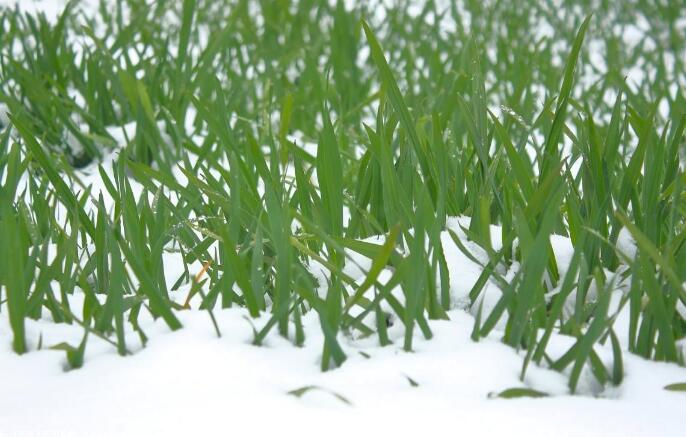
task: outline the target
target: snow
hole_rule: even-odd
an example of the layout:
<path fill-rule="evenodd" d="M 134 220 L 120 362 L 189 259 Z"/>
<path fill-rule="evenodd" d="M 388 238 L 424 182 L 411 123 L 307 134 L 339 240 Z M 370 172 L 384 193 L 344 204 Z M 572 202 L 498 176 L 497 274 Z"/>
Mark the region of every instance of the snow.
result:
<path fill-rule="evenodd" d="M 140 323 L 150 340 L 144 348 L 135 332 L 127 325 L 128 357 L 119 357 L 112 345 L 92 335 L 88 339 L 84 368 L 69 371 L 64 352 L 49 348 L 64 341 L 77 346 L 84 334 L 78 325 L 54 324 L 48 317 L 27 324 L 30 353 L 20 357 L 11 352 L 6 307 L 0 315 L 0 436 L 47 435 L 173 435 L 215 433 L 222 429 L 261 434 L 283 432 L 308 435 L 360 433 L 407 434 L 455 430 L 467 434 L 550 435 L 553 429 L 556 435 L 679 435 L 682 394 L 662 390 L 666 384 L 686 381 L 686 370 L 676 365 L 650 362 L 624 351 L 625 380 L 621 386 L 602 388 L 585 368 L 578 387 L 581 395 L 571 396 L 567 386 L 568 375 L 531 364 L 523 382 L 519 378 L 524 355 L 501 343 L 503 323 L 488 337 L 475 342 L 470 339 L 476 306 L 469 306 L 468 292 L 479 276 L 481 267 L 462 254 L 445 231 L 442 237 L 451 274 L 450 290 L 453 309 L 448 312 L 450 320 L 429 322 L 434 338 L 428 341 L 416 332 L 413 353 L 402 351 L 403 327 L 398 320 L 388 329 L 393 345 L 381 348 L 376 337 L 358 338 L 340 333 L 338 338 L 348 357 L 342 367 L 328 372 L 319 371 L 323 338 L 316 313 L 312 311 L 302 316 L 307 341 L 301 349 L 273 331 L 260 347 L 252 345 L 254 330 L 266 325 L 269 315 L 250 321 L 244 308 L 214 309 L 221 335 L 219 339 L 207 313 L 196 309 L 177 313 L 185 328 L 171 333 L 163 321 L 142 313 Z M 450 218 L 447 224 L 479 262 L 486 263 L 487 253 L 466 238 L 461 228 L 469 225 L 468 217 Z M 490 395 L 514 387 L 528 387 L 552 395 L 543 399 L 493 399 Z M 574 248 L 568 238 L 554 235 L 552 241 L 561 274 L 565 272 Z M 371 262 L 352 251 L 344 272 L 361 282 Z M 575 340 L 554 333 L 548 350 L 553 359 L 563 354 Z M 166 277 L 171 284 L 183 268 L 177 253 L 165 254 Z M 483 291 L 484 312 L 500 298 L 499 287 L 489 283 Z M 96 195 L 102 186 L 97 173 L 77 172 L 87 185 L 93 184 Z M 608 345 L 595 347 L 600 357 L 609 365 L 612 355 Z M 630 236 L 622 232 L 619 243 L 630 253 L 633 246 Z M 287 392 L 309 386 L 320 387 L 297 398 Z M 501 248 L 499 227 L 491 228 L 494 249 Z M 171 293 L 172 299 L 183 303 L 189 287 Z M 313 263 L 311 269 L 325 284 L 324 268 Z M 70 301 L 75 315 L 81 312 L 77 294 Z M 503 275 L 510 280 L 518 267 L 515 262 Z M 385 283 L 391 276 L 390 269 L 383 271 L 379 280 Z M 197 262 L 189 267 L 192 276 L 202 268 Z M 114 156 L 105 159 L 104 168 L 110 171 Z M 378 235 L 367 240 L 379 244 L 385 239 Z M 628 325 L 622 312 L 616 325 Z M 625 333 L 617 329 L 625 348 Z M 342 402 L 335 395 L 343 396 L 351 405 Z M 403 294 L 398 288 L 394 292 L 400 300 Z M 190 306 L 198 308 L 197 298 Z M 132 181 L 134 191 L 141 189 Z M 619 299 L 613 299 L 615 311 Z"/>
<path fill-rule="evenodd" d="M 577 397 L 568 393 L 566 374 L 531 365 L 523 382 L 519 380 L 523 355 L 501 342 L 504 319 L 490 336 L 475 343 L 470 338 L 477 305 L 470 305 L 468 294 L 482 269 L 457 248 L 446 231 L 441 235 L 451 275 L 450 294 L 453 308 L 447 321 L 429 321 L 435 338 L 427 341 L 417 332 L 412 353 L 402 351 L 403 327 L 397 319 L 388 332 L 394 344 L 381 348 L 376 337 L 358 338 L 340 333 L 338 338 L 348 357 L 341 368 L 322 373 L 319 369 L 323 339 L 316 313 L 304 314 L 306 341 L 302 349 L 272 332 L 261 347 L 252 345 L 253 329 L 266 325 L 268 314 L 249 323 L 245 309 L 214 309 L 222 337 L 218 339 L 207 313 L 196 309 L 177 313 L 185 328 L 171 333 L 162 320 L 153 321 L 147 313 L 141 313 L 141 326 L 150 339 L 145 348 L 136 333 L 127 325 L 127 346 L 132 355 L 120 358 L 112 345 L 92 335 L 88 339 L 84 368 L 68 371 L 64 352 L 49 348 L 64 341 L 77 346 L 84 334 L 78 325 L 54 324 L 46 313 L 45 319 L 26 323 L 30 352 L 23 356 L 13 355 L 6 307 L 0 310 L 0 436 L 47 435 L 120 435 L 197 434 L 227 429 L 264 434 L 297 429 L 300 435 L 319 435 L 321 428 L 334 435 L 377 432 L 403 435 L 456 429 L 467 434 L 549 435 L 552 429 L 558 435 L 626 435 L 637 434 L 680 435 L 680 402 L 685 395 L 662 390 L 668 384 L 686 380 L 686 369 L 674 365 L 646 361 L 624 351 L 625 379 L 621 387 L 600 388 L 587 370 L 583 372 Z M 487 263 L 487 253 L 467 238 L 461 228 L 470 226 L 468 217 L 450 218 L 447 224 L 479 263 Z M 491 400 L 488 395 L 514 387 L 529 387 L 552 395 L 544 399 Z M 574 249 L 568 238 L 553 235 L 552 242 L 561 275 L 565 272 Z M 371 261 L 351 251 L 344 272 L 361 283 Z M 94 167 L 75 172 L 84 185 L 93 185 L 94 197 L 102 190 L 107 205 L 111 202 Z M 178 253 L 164 253 L 166 276 L 170 286 L 184 268 Z M 574 339 L 554 334 L 548 351 L 555 357 L 567 351 Z M 482 293 L 484 311 L 488 311 L 501 296 L 497 285 L 488 283 Z M 622 231 L 618 243 L 629 256 L 636 250 L 628 233 Z M 326 269 L 312 262 L 311 269 L 322 285 L 326 283 Z M 173 300 L 183 302 L 189 289 L 188 283 L 170 294 Z M 297 398 L 287 392 L 307 386 L 322 387 Z M 118 151 L 114 149 L 101 165 L 110 174 Z M 609 363 L 612 355 L 608 345 L 595 348 L 601 358 Z M 500 227 L 491 228 L 494 249 L 501 248 Z M 79 294 L 69 299 L 74 313 L 80 314 Z M 511 280 L 519 265 L 515 263 L 502 275 Z M 386 268 L 378 278 L 382 283 L 390 279 L 391 271 Z M 628 325 L 625 312 L 620 314 L 616 327 Z M 202 268 L 199 262 L 189 266 L 191 277 Z M 380 245 L 385 239 L 381 235 L 366 240 Z M 142 193 L 142 186 L 131 180 L 133 192 Z M 615 310 L 622 292 L 619 287 L 613 300 Z M 336 393 L 353 403 L 347 405 L 330 393 Z M 626 349 L 625 332 L 617 330 Z M 392 292 L 402 301 L 400 288 Z M 408 377 L 420 385 L 413 388 Z M 197 298 L 190 306 L 198 308 Z"/>
<path fill-rule="evenodd" d="M 12 8 L 18 7 L 20 11 L 28 14 L 35 15 L 41 13 L 45 14 L 46 18 L 51 22 L 55 22 L 60 16 L 69 2 L 69 0 L 0 0 L 0 6 L 4 6 Z M 78 5 L 83 11 L 92 11 L 96 9 L 98 4 L 98 0 L 81 0 Z"/>
<path fill-rule="evenodd" d="M 441 236 L 451 273 L 449 321 L 429 321 L 434 338 L 426 341 L 417 331 L 412 353 L 402 351 L 402 325 L 397 320 L 389 330 L 393 345 L 380 348 L 376 337 L 360 338 L 338 334 L 348 358 L 341 368 L 323 373 L 319 370 L 323 338 L 315 312 L 304 314 L 306 341 L 302 349 L 272 332 L 261 347 L 252 345 L 253 326 L 259 329 L 267 323 L 268 315 L 249 322 L 247 311 L 237 308 L 214 310 L 222 337 L 218 338 L 207 313 L 196 309 L 177 313 L 185 328 L 171 333 L 163 321 L 142 317 L 141 326 L 150 339 L 145 348 L 129 326 L 126 343 L 132 355 L 119 358 L 114 347 L 93 335 L 88 338 L 84 368 L 67 371 L 64 352 L 48 348 L 65 341 L 75 345 L 84 337 L 79 325 L 55 324 L 48 318 L 26 324 L 31 353 L 19 357 L 11 351 L 6 307 L 0 308 L 0 436 L 47 435 L 175 435 L 231 432 L 258 434 L 340 435 L 361 434 L 400 435 L 454 432 L 467 435 L 517 435 L 538 436 L 683 435 L 682 413 L 686 395 L 663 390 L 666 384 L 686 381 L 686 369 L 675 365 L 648 361 L 624 351 L 625 379 L 620 387 L 599 387 L 586 368 L 581 377 L 578 397 L 568 394 L 567 374 L 531 365 L 524 381 L 519 381 L 523 354 L 501 343 L 503 319 L 489 337 L 474 342 L 469 338 L 479 306 L 487 315 L 501 296 L 500 289 L 489 281 L 474 306 L 467 296 L 482 270 L 455 246 L 447 231 Z M 24 12 L 44 11 L 49 19 L 56 19 L 67 0 L 24 0 L 18 4 Z M 494 400 L 488 395 L 513 387 L 529 387 L 552 395 L 543 399 Z M 552 242 L 561 275 L 566 271 L 574 249 L 569 238 L 553 235 Z M 467 239 L 459 226 L 468 226 L 468 218 L 453 218 L 447 223 L 477 260 L 487 263 L 487 253 Z M 76 173 L 85 185 L 93 185 L 95 199 L 101 190 L 107 206 L 112 202 L 94 166 Z M 371 262 L 349 251 L 345 272 L 361 283 Z M 166 279 L 173 284 L 184 267 L 178 253 L 165 253 Z M 648 25 L 641 20 L 625 29 L 624 42 L 629 45 L 641 44 Z M 553 334 L 549 352 L 558 357 L 573 344 L 574 338 Z M 111 136 L 121 145 L 135 133 L 135 124 L 108 129 Z M 637 248 L 627 231 L 621 231 L 617 245 L 631 259 Z M 290 138 L 311 155 L 316 155 L 317 145 L 296 131 Z M 626 307 L 619 314 L 615 327 L 626 350 Z M 617 311 L 626 284 L 618 283 L 613 295 L 612 311 Z M 326 283 L 326 268 L 313 262 L 310 268 L 322 285 Z M 592 43 L 593 63 L 604 67 L 599 55 L 605 47 Z M 298 398 L 287 392 L 307 386 L 321 387 Z M 642 82 L 644 68 L 629 69 L 630 81 Z M 536 30 L 543 36 L 553 35 L 551 26 L 543 20 Z M 612 359 L 608 344 L 596 348 L 602 360 Z M 110 176 L 116 150 L 101 163 Z M 189 285 L 171 294 L 178 303 L 184 301 Z M 510 281 L 519 267 L 516 262 L 501 274 Z M 501 246 L 498 226 L 491 231 L 495 249 Z M 6 107 L 0 103 L 0 123 L 7 124 Z M 193 275 L 202 268 L 198 262 L 188 267 Z M 380 281 L 388 281 L 391 270 L 381 272 Z M 469 26 L 472 17 L 465 15 L 460 26 Z M 131 181 L 136 197 L 143 187 Z M 381 244 L 383 235 L 366 240 Z M 352 403 L 348 405 L 331 393 L 339 394 Z M 16 0 L 0 0 L 0 4 L 16 4 Z M 392 292 L 402 301 L 399 287 Z M 686 315 L 683 304 L 677 310 Z M 72 305 L 79 307 L 76 295 Z"/>
<path fill-rule="evenodd" d="M 417 336 L 415 353 L 402 352 L 399 341 L 383 349 L 368 341 L 344 341 L 349 358 L 340 369 L 323 373 L 318 368 L 322 339 L 316 318 L 311 312 L 305 316 L 307 343 L 299 349 L 277 335 L 268 336 L 266 347 L 251 346 L 252 330 L 242 309 L 229 309 L 216 313 L 223 338 L 216 337 L 206 314 L 192 310 L 179 314 L 185 328 L 171 334 L 161 321 L 149 323 L 146 328 L 152 339 L 146 348 L 126 358 L 118 357 L 109 345 L 94 338 L 89 339 L 85 368 L 63 372 L 63 352 L 44 350 L 19 357 L 10 353 L 8 331 L 0 330 L 0 436 L 43 435 L 196 435 L 223 430 L 262 435 L 273 432 L 304 435 L 340 435 L 361 434 L 405 435 L 453 430 L 466 435 L 599 435 L 681 435 L 683 395 L 662 390 L 665 384 L 686 380 L 686 371 L 674 365 L 649 362 L 626 355 L 626 381 L 610 399 L 566 395 L 566 377 L 550 370 L 531 368 L 525 384 L 557 396 L 542 399 L 490 400 L 487 394 L 525 385 L 518 380 L 522 357 L 493 337 L 474 344 L 469 338 L 472 318 L 458 309 L 450 312 L 451 320 L 430 322 L 436 337 L 428 342 Z M 53 325 L 38 321 L 29 327 L 32 334 L 42 333 L 45 346 L 66 335 L 78 342 L 82 334 L 77 327 L 61 326 L 63 332 L 57 333 Z M 310 391 L 299 399 L 286 393 L 291 390 L 314 384 L 343 396 L 353 404 L 349 406 L 325 391 Z M 398 338 L 400 330 L 392 330 L 391 334 Z M 412 387 L 407 377 L 420 384 Z M 254 322 L 260 327 L 267 320 Z"/>

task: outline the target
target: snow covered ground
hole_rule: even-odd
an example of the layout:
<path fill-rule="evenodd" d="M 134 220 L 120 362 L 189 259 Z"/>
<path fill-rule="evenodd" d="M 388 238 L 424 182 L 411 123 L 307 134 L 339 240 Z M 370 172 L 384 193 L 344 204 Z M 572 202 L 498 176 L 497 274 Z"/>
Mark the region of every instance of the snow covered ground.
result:
<path fill-rule="evenodd" d="M 429 322 L 435 337 L 427 342 L 417 331 L 412 354 L 402 351 L 403 329 L 399 321 L 388 330 L 394 345 L 379 348 L 376 336 L 357 340 L 340 333 L 339 338 L 348 358 L 341 368 L 323 373 L 319 370 L 323 337 L 315 311 L 304 314 L 305 346 L 300 348 L 273 332 L 260 347 L 252 345 L 254 331 L 267 323 L 268 315 L 252 322 L 244 309 L 214 310 L 222 337 L 218 338 L 207 312 L 197 310 L 198 300 L 191 301 L 195 309 L 178 313 L 184 329 L 172 333 L 162 321 L 147 318 L 141 326 L 150 339 L 144 349 L 130 328 L 126 337 L 132 356 L 119 357 L 114 346 L 92 335 L 88 339 L 84 368 L 68 371 L 64 351 L 49 349 L 60 343 L 80 344 L 84 331 L 77 325 L 54 324 L 49 318 L 28 322 L 27 331 L 31 352 L 19 357 L 11 351 L 6 307 L 0 313 L 0 436 L 47 435 L 174 435 L 234 432 L 252 436 L 278 432 L 287 435 L 348 435 L 352 433 L 394 435 L 455 432 L 470 435 L 551 435 L 622 435 L 683 435 L 681 416 L 686 394 L 666 391 L 664 385 L 686 381 L 686 369 L 671 364 L 655 363 L 624 352 L 625 380 L 620 387 L 601 388 L 586 368 L 579 385 L 581 395 L 571 396 L 567 387 L 568 375 L 531 365 L 523 382 L 519 380 L 523 356 L 501 342 L 502 330 L 475 344 L 469 337 L 475 320 L 463 303 L 481 270 L 446 238 L 444 242 L 451 271 L 451 296 L 456 308 L 449 312 L 450 320 Z M 550 394 L 547 398 L 497 399 L 491 395 L 513 387 L 525 387 Z M 573 250 L 567 238 L 554 237 L 554 245 L 561 274 Z M 459 235 L 477 259 L 487 256 L 475 245 L 468 242 L 460 229 L 467 219 L 451 219 L 447 225 Z M 572 345 L 575 339 L 554 334 L 548 351 L 560 355 Z M 344 270 L 361 281 L 370 261 L 358 256 Z M 490 310 L 501 293 L 493 283 L 485 289 L 484 311 Z M 102 181 L 87 169 L 77 172 L 83 182 L 100 192 Z M 178 254 L 167 254 L 165 265 L 171 282 L 178 274 Z M 623 309 L 615 326 L 622 341 L 626 335 Z M 609 345 L 596 348 L 601 359 L 611 360 Z M 189 290 L 187 285 L 171 296 L 180 304 Z M 316 387 L 297 397 L 288 392 L 307 387 Z M 70 299 L 75 314 L 79 314 L 78 294 Z M 106 169 L 112 165 L 112 156 L 105 160 Z M 621 286 L 615 292 L 617 299 L 624 292 Z"/>
<path fill-rule="evenodd" d="M 451 245 L 447 250 L 452 273 L 451 294 L 456 308 L 449 312 L 450 320 L 429 322 L 435 338 L 427 342 L 418 331 L 413 353 L 402 351 L 402 328 L 398 322 L 389 331 L 394 344 L 381 349 L 375 337 L 358 340 L 339 335 L 348 359 L 341 368 L 323 373 L 318 369 L 323 338 L 315 312 L 304 315 L 306 342 L 302 349 L 272 332 L 262 347 L 252 346 L 253 326 L 260 330 L 268 317 L 249 322 L 247 311 L 235 308 L 215 311 L 222 337 L 218 338 L 207 313 L 196 309 L 178 313 L 185 329 L 172 333 L 161 320 L 149 320 L 142 327 L 150 338 L 146 348 L 133 344 L 133 355 L 121 359 L 112 345 L 95 337 L 89 338 L 84 368 L 67 372 L 64 352 L 48 348 L 65 341 L 77 345 L 84 333 L 77 325 L 55 324 L 49 320 L 32 321 L 27 326 L 31 352 L 21 357 L 11 352 L 6 308 L 0 310 L 0 436 L 47 435 L 190 435 L 215 434 L 264 435 L 268 433 L 287 435 L 403 435 L 431 433 L 469 435 L 587 436 L 634 435 L 684 436 L 683 416 L 686 394 L 666 391 L 664 385 L 686 381 L 686 369 L 674 365 L 647 361 L 624 351 L 625 379 L 620 387 L 603 389 L 596 384 L 588 371 L 582 376 L 580 396 L 568 395 L 567 375 L 531 365 L 524 382 L 519 380 L 523 356 L 500 342 L 501 330 L 475 344 L 470 338 L 474 317 L 461 305 L 480 272 L 478 267 Z M 498 399 L 488 395 L 515 387 L 528 387 L 551 395 L 541 399 Z M 19 6 L 27 12 L 42 10 L 55 17 L 67 2 L 54 0 L 24 1 Z M 561 354 L 572 345 L 574 339 L 554 334 L 550 347 Z M 570 242 L 560 236 L 555 246 L 558 262 L 570 258 Z M 495 286 L 485 289 L 484 311 L 497 300 L 500 291 Z M 92 170 L 79 173 L 86 185 L 93 184 L 97 195 L 99 183 Z M 169 255 L 167 278 L 176 279 L 174 255 Z M 298 397 L 288 392 L 306 387 L 317 387 Z M 182 288 L 173 298 L 182 303 L 188 288 Z M 609 345 L 596 351 L 604 358 L 611 357 Z M 351 268 L 348 273 L 362 278 L 362 272 Z M 458 220 L 452 221 L 453 229 L 459 233 Z M 627 337 L 618 331 L 621 341 Z"/>
<path fill-rule="evenodd" d="M 488 393 L 525 385 L 517 379 L 522 361 L 515 351 L 491 337 L 476 344 L 470 340 L 471 316 L 459 310 L 450 313 L 451 320 L 430 322 L 436 338 L 428 342 L 418 337 L 414 354 L 401 351 L 401 341 L 385 349 L 363 341 L 343 343 L 350 359 L 339 369 L 321 374 L 318 362 L 322 341 L 318 322 L 311 312 L 305 319 L 308 342 L 300 349 L 274 334 L 263 347 L 251 346 L 252 329 L 243 310 L 231 309 L 216 313 L 223 338 L 217 338 L 205 312 L 188 311 L 179 315 L 186 328 L 173 334 L 159 321 L 146 329 L 153 337 L 146 348 L 127 358 L 118 357 L 114 348 L 99 340 L 90 339 L 85 368 L 64 372 L 64 353 L 47 349 L 20 357 L 11 353 L 4 313 L 0 319 L 0 432 L 1 436 L 46 435 L 199 435 L 206 434 L 263 435 L 270 433 L 285 435 L 402 435 L 434 433 L 468 435 L 549 435 L 624 436 L 637 435 L 682 436 L 684 394 L 662 390 L 666 384 L 686 380 L 686 369 L 671 364 L 653 363 L 625 353 L 626 378 L 620 389 L 597 397 L 566 395 L 566 376 L 536 367 L 528 373 L 526 384 L 554 395 L 539 399 L 488 399 Z M 83 335 L 79 328 L 53 325 L 43 331 L 40 322 L 29 326 L 33 338 L 42 332 L 44 344 L 71 337 L 76 342 Z M 325 389 L 306 392 L 300 399 L 286 393 L 291 390 L 314 385 Z M 335 392 L 350 402 L 350 406 L 325 390 Z M 408 377 L 419 385 L 413 387 Z"/>

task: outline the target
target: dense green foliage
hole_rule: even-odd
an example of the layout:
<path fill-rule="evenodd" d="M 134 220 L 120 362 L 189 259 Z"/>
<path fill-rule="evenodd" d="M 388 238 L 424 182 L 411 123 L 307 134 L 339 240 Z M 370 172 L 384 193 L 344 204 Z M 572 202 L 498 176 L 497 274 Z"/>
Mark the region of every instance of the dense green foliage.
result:
<path fill-rule="evenodd" d="M 337 335 L 355 330 L 389 343 L 381 302 L 388 302 L 405 328 L 404 349 L 411 350 L 415 330 L 430 338 L 429 319 L 447 317 L 450 277 L 461 273 L 446 262 L 440 236 L 448 216 L 471 216 L 468 234 L 491 258 L 469 296 L 474 303 L 488 280 L 500 286 L 503 295 L 493 312 L 479 314 L 472 338 L 489 335 L 500 319 L 508 319 L 502 341 L 525 352 L 522 376 L 531 362 L 569 372 L 572 392 L 587 361 L 600 382 L 622 382 L 621 348 L 613 329 L 616 314 L 610 312 L 611 272 L 619 272 L 627 291 L 620 305 L 630 307 L 629 350 L 648 358 L 684 363 L 679 341 L 686 333 L 686 324 L 676 307 L 686 301 L 686 174 L 683 169 L 686 66 L 686 33 L 681 2 L 566 2 L 559 8 L 551 2 L 428 2 L 419 10 L 402 1 L 392 8 L 321 1 L 164 1 L 122 0 L 103 2 L 96 14 L 83 13 L 74 1 L 55 22 L 6 9 L 0 13 L 0 97 L 12 120 L 0 137 L 0 299 L 9 315 L 16 353 L 28 351 L 24 321 L 49 314 L 56 323 L 79 323 L 87 334 L 107 339 L 124 356 L 131 331 L 147 338 L 137 322 L 142 311 L 164 319 L 171 329 L 182 328 L 176 314 L 184 309 L 167 286 L 164 253 L 181 250 L 186 263 L 202 262 L 208 272 L 196 281 L 186 267 L 176 285 L 191 283 L 210 315 L 219 307 L 244 306 L 253 317 L 268 311 L 272 319 L 255 333 L 258 345 L 273 328 L 299 345 L 304 341 L 301 317 L 305 311 L 317 311 L 324 334 L 322 369 L 342 364 L 346 357 Z M 112 205 L 78 181 L 77 167 L 91 168 L 121 146 L 112 172 L 99 168 Z M 374 259 L 364 284 L 355 284 L 343 271 L 348 249 Z M 570 267 L 560 276 L 550 242 L 551 233 L 568 236 L 576 249 Z M 569 352 L 554 360 L 545 351 L 553 331 L 577 337 Z M 630 232 L 639 250 L 629 258 L 615 248 L 622 227 Z M 614 364 L 607 369 L 593 350 L 598 342 L 613 344 Z M 645 24 L 640 41 L 629 45 L 621 36 L 638 17 Z M 329 269 L 329 284 L 317 284 L 308 269 L 312 259 Z M 136 128 L 122 146 L 109 128 L 133 123 Z M 86 337 L 80 346 L 64 346 L 75 368 L 81 364 Z M 492 246 L 491 224 L 502 226 L 502 250 Z M 640 84 L 624 78 L 631 68 L 646 73 Z M 391 280 L 382 284 L 377 275 L 387 265 L 394 269 Z M 575 291 L 574 314 L 563 313 L 563 303 Z M 372 317 L 352 317 L 352 305 L 362 305 Z M 385 244 L 363 243 L 361 238 L 385 234 Z M 521 266 L 511 280 L 501 274 L 515 262 Z M 76 294 L 83 294 L 83 310 L 71 311 Z M 403 288 L 402 303 L 389 293 L 396 286 Z M 132 189 L 132 180 L 145 187 L 141 194 Z M 302 141 L 318 144 L 315 154 Z M 546 21 L 549 35 L 538 32 Z"/>

